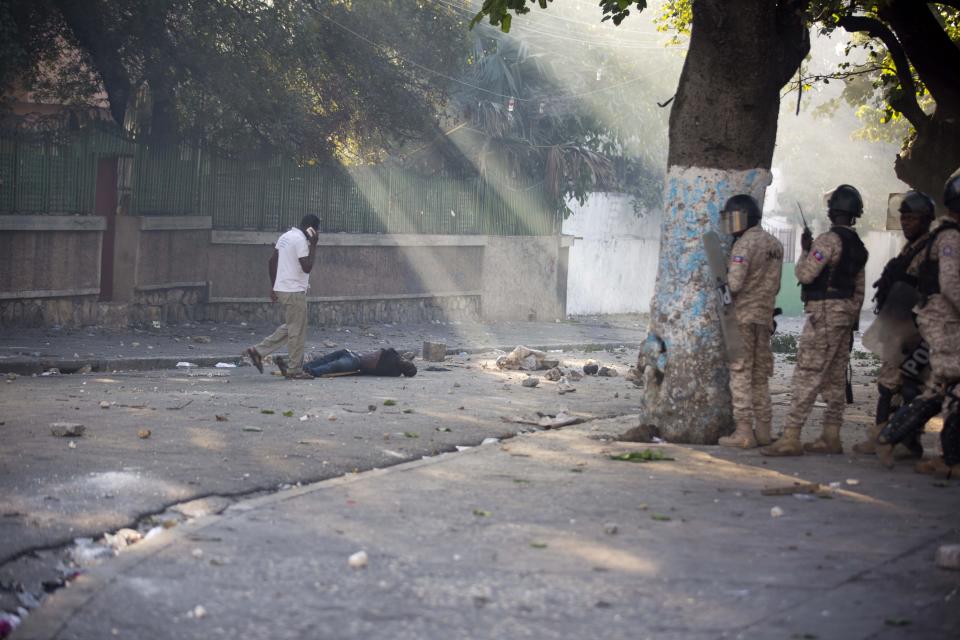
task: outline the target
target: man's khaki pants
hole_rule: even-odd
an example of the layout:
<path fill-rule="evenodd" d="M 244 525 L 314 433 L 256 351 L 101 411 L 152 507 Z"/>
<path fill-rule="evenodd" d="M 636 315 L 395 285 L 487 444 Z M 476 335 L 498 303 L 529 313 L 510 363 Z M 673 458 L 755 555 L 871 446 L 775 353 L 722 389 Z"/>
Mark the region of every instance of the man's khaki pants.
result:
<path fill-rule="evenodd" d="M 288 373 L 297 373 L 302 370 L 307 322 L 307 304 L 305 292 L 276 292 L 280 303 L 284 305 L 284 315 L 285 323 L 255 347 L 260 354 L 265 356 L 275 351 L 286 342 L 289 356 Z"/>

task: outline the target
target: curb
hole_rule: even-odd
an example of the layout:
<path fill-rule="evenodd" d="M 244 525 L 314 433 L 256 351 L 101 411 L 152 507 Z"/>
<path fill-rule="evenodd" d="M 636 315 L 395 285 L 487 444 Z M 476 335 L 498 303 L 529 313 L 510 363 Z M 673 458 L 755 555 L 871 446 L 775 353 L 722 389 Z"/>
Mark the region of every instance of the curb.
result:
<path fill-rule="evenodd" d="M 219 362 L 225 362 L 242 366 L 242 357 L 233 353 L 229 355 L 213 356 L 198 356 L 194 355 L 91 359 L 41 359 L 0 361 L 0 374 L 11 373 L 25 376 L 38 375 L 52 368 L 56 368 L 63 374 L 72 374 L 89 365 L 92 372 L 135 371 L 143 371 L 175 368 L 178 361 L 188 361 L 202 367 L 212 367 Z M 572 343 L 537 345 L 527 345 L 532 349 L 544 351 L 555 350 L 593 350 L 600 351 L 621 347 L 636 349 L 640 347 L 640 342 L 598 342 L 596 343 Z M 496 351 L 510 352 L 514 347 L 498 346 L 472 347 L 447 347 L 446 355 L 456 355 L 463 352 L 474 354 Z"/>
<path fill-rule="evenodd" d="M 332 487 L 364 481 L 373 476 L 404 472 L 424 466 L 443 463 L 452 455 L 477 454 L 483 448 L 475 447 L 466 451 L 445 453 L 425 459 L 411 461 L 388 467 L 348 474 L 260 497 L 235 503 L 222 513 L 205 516 L 164 532 L 153 539 L 140 542 L 124 553 L 82 574 L 67 587 L 59 590 L 48 598 L 41 607 L 33 611 L 14 632 L 15 640 L 53 640 L 63 632 L 69 620 L 122 574 L 149 560 L 155 555 L 228 518 L 280 502 L 290 500 Z"/>

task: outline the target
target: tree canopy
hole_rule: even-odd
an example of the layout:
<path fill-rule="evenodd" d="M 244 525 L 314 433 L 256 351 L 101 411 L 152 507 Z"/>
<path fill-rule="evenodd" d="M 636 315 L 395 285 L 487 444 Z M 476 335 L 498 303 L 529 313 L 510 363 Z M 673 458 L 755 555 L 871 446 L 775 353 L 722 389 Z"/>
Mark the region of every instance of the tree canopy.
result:
<path fill-rule="evenodd" d="M 201 138 L 227 149 L 285 148 L 319 157 L 345 155 L 367 160 L 390 144 L 429 128 L 445 98 L 446 81 L 426 71 L 423 63 L 432 60 L 463 60 L 464 21 L 453 12 L 409 0 L 386 0 L 376 3 L 231 0 L 0 0 L 0 82 L 65 104 L 86 105 L 105 94 L 113 120 L 159 138 Z M 390 33 L 389 44 L 378 42 L 364 33 Z"/>

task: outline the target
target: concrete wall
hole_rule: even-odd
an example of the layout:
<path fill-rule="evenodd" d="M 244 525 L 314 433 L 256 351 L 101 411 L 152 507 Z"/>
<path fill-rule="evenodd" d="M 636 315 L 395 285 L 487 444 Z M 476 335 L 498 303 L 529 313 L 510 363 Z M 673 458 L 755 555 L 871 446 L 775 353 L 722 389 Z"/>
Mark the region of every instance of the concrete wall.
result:
<path fill-rule="evenodd" d="M 61 297 L 65 295 L 88 295 L 98 293 L 100 284 L 101 238 L 105 226 L 102 218 L 94 217 L 53 216 L 46 217 L 31 216 L 0 216 L 0 290 L 0 298 Z"/>
<path fill-rule="evenodd" d="M 45 216 L 0 217 L 0 229 L 0 321 L 6 326 L 172 323 L 202 319 L 272 323 L 280 321 L 280 308 L 271 302 L 267 263 L 278 233 L 212 231 L 210 217 L 140 217 L 119 215 L 115 221 L 113 301 L 99 303 L 101 240 L 105 226 L 103 217 L 60 218 Z M 427 235 L 322 234 L 308 297 L 311 321 L 318 324 L 351 324 L 367 322 L 409 322 L 492 319 L 549 319 L 563 317 L 569 242 L 557 237 L 508 237 Z"/>
<path fill-rule="evenodd" d="M 563 222 L 563 233 L 577 237 L 570 251 L 567 291 L 567 312 L 574 315 L 648 312 L 654 289 L 659 249 L 660 217 L 656 212 L 645 212 L 640 216 L 634 213 L 629 195 L 596 193 L 581 207 L 575 202 L 569 203 L 575 213 Z"/>
<path fill-rule="evenodd" d="M 482 280 L 482 306 L 484 318 L 495 320 L 552 320 L 565 317 L 563 294 L 567 259 L 568 244 L 562 237 L 489 236 L 483 253 Z"/>

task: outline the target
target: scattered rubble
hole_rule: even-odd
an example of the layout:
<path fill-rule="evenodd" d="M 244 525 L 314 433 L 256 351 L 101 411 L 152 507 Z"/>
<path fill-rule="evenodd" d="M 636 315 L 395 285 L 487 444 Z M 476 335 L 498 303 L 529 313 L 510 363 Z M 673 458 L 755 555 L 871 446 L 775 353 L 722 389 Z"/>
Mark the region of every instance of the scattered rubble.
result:
<path fill-rule="evenodd" d="M 618 372 L 614 368 L 603 366 L 598 369 L 597 374 L 598 376 L 607 377 L 618 377 Z"/>
<path fill-rule="evenodd" d="M 82 437 L 85 431 L 85 426 L 80 423 L 60 422 L 50 423 L 51 434 L 56 437 Z"/>
<path fill-rule="evenodd" d="M 583 366 L 583 370 L 584 374 L 589 375 L 596 375 L 599 370 L 599 365 L 596 361 L 591 359 L 586 362 Z"/>
<path fill-rule="evenodd" d="M 936 565 L 941 568 L 947 569 L 960 570 L 960 544 L 946 544 L 939 547 L 936 554 Z"/>
<path fill-rule="evenodd" d="M 554 367 L 548 370 L 547 370 L 544 376 L 545 379 L 550 381 L 555 382 L 559 381 L 564 375 L 563 371 L 558 367 Z"/>
<path fill-rule="evenodd" d="M 521 383 L 523 387 L 530 388 L 534 388 L 538 386 L 541 378 L 534 376 L 529 376 L 524 379 Z"/>
<path fill-rule="evenodd" d="M 447 346 L 443 343 L 437 343 L 428 341 L 424 341 L 422 352 L 424 361 L 425 360 L 433 362 L 442 362 L 446 356 Z"/>
<path fill-rule="evenodd" d="M 144 428 L 139 430 L 138 430 L 137 434 L 140 439 L 149 439 L 153 432 L 149 429 Z"/>
<path fill-rule="evenodd" d="M 350 555 L 348 559 L 348 564 L 351 568 L 356 569 L 365 568 L 368 564 L 368 554 L 362 550 Z"/>

